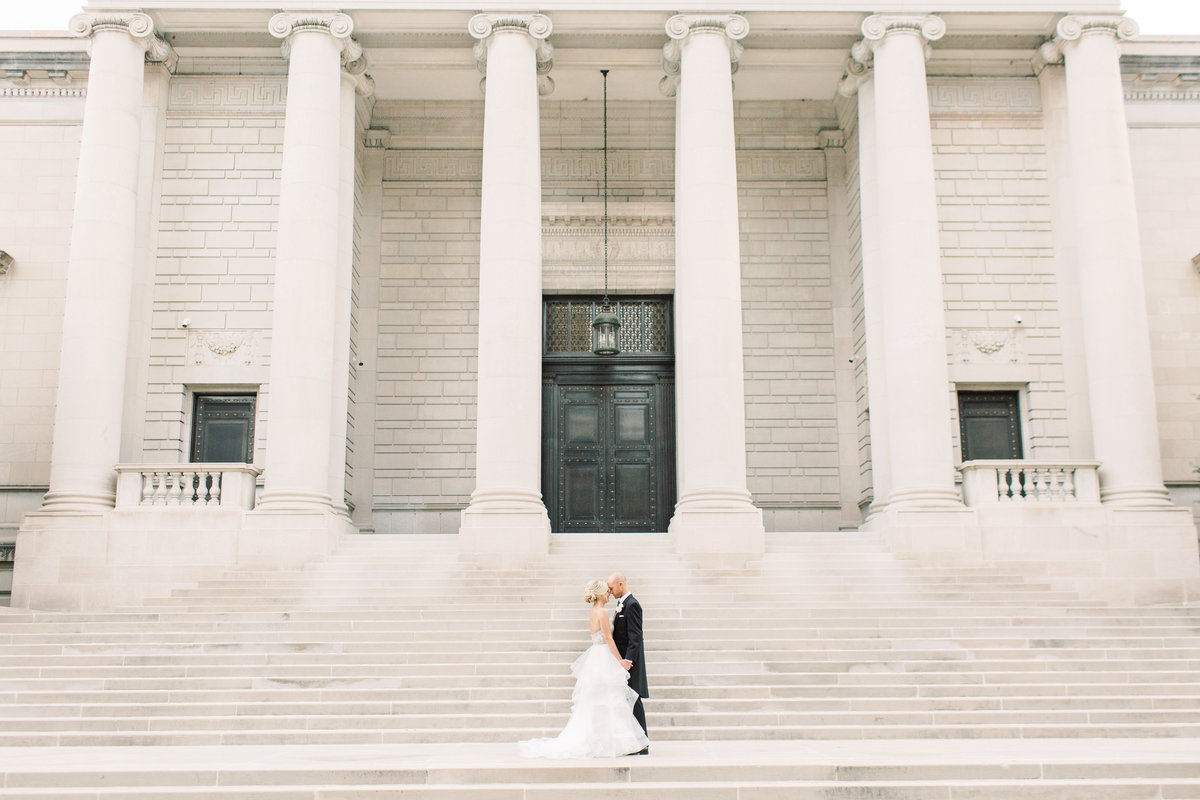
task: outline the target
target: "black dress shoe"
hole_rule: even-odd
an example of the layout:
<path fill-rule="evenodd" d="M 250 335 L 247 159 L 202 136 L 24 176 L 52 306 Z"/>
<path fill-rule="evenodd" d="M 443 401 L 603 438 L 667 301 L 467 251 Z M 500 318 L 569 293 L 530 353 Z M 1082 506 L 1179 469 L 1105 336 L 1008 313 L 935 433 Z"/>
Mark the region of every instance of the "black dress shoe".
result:
<path fill-rule="evenodd" d="M 627 754 L 628 755 L 649 755 L 649 746 L 639 751 Z"/>

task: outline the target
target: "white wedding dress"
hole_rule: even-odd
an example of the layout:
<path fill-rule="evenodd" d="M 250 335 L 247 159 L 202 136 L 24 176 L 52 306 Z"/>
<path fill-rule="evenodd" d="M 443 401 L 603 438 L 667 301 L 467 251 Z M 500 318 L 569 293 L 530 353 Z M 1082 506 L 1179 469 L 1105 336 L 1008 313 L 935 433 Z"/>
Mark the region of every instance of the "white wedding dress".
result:
<path fill-rule="evenodd" d="M 628 673 L 610 651 L 601 632 L 591 635 L 592 645 L 581 654 L 570 668 L 577 681 L 572 696 L 572 712 L 567 724 L 557 737 L 526 740 L 518 743 L 521 756 L 533 758 L 584 758 L 621 756 L 641 750 L 649 745 L 648 739 L 633 714 L 632 709 L 638 695 L 628 684 Z"/>

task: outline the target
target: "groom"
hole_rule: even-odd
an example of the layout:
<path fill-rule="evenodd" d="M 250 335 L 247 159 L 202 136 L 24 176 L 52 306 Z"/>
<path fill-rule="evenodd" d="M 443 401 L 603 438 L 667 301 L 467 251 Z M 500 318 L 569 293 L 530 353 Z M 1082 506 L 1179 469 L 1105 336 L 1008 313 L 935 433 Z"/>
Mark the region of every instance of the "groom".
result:
<path fill-rule="evenodd" d="M 639 695 L 633 707 L 633 713 L 644 732 L 648 732 L 642 700 L 648 697 L 648 685 L 644 662 L 643 621 L 642 607 L 629 591 L 625 576 L 619 572 L 615 572 L 608 579 L 607 584 L 613 596 L 618 599 L 612 634 L 615 646 L 623 655 L 622 665 L 629 673 L 629 684 Z M 649 754 L 649 746 L 630 755 Z"/>

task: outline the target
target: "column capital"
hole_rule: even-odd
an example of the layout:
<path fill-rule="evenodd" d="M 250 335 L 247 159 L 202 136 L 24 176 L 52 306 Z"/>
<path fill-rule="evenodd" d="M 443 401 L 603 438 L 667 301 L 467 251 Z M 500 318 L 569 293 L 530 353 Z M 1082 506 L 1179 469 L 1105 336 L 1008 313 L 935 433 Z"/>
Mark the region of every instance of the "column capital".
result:
<path fill-rule="evenodd" d="M 468 25 L 470 35 L 479 40 L 474 47 L 477 70 L 486 77 L 480 81 L 481 93 L 486 85 L 487 63 L 489 43 L 495 33 L 506 31 L 524 33 L 536 42 L 535 55 L 539 96 L 553 92 L 554 82 L 549 75 L 553 65 L 554 47 L 546 40 L 552 31 L 551 19 L 542 14 L 519 14 L 479 13 L 472 17 Z"/>
<path fill-rule="evenodd" d="M 90 54 L 94 34 L 103 31 L 113 31 L 126 33 L 143 47 L 147 61 L 163 63 L 169 69 L 173 69 L 178 59 L 173 48 L 155 32 L 153 22 L 147 14 L 140 12 L 110 11 L 112 12 L 82 13 L 74 15 L 69 22 L 69 31 L 73 36 L 88 38 L 88 49 Z"/>
<path fill-rule="evenodd" d="M 847 59 L 844 74 L 838 85 L 838 93 L 844 97 L 851 97 L 855 95 L 862 84 L 871 78 L 872 72 L 872 51 L 865 40 L 860 40 L 851 47 L 850 55 Z"/>
<path fill-rule="evenodd" d="M 872 53 L 888 38 L 897 34 L 904 34 L 918 36 L 923 42 L 925 60 L 929 59 L 932 53 L 930 43 L 943 37 L 946 31 L 945 23 L 940 17 L 933 15 L 878 14 L 869 16 L 862 22 L 861 29 L 863 39 L 852 48 L 852 58 L 866 64 L 865 53 Z"/>
<path fill-rule="evenodd" d="M 1038 50 L 1033 60 L 1034 68 L 1039 73 L 1045 66 L 1061 62 L 1066 48 L 1072 43 L 1080 40 L 1085 36 L 1098 35 L 1111 37 L 1115 42 L 1135 37 L 1139 32 L 1139 24 L 1129 17 L 1106 15 L 1067 15 L 1058 21 L 1054 36 L 1043 44 Z"/>
<path fill-rule="evenodd" d="M 662 66 L 665 76 L 660 80 L 659 87 L 661 93 L 669 97 L 674 97 L 678 88 L 681 65 L 681 43 L 695 33 L 705 33 L 722 35 L 728 47 L 731 65 L 731 74 L 736 72 L 743 49 L 739 42 L 749 34 L 749 24 L 743 16 L 732 14 L 715 14 L 705 15 L 679 14 L 668 19 L 665 27 L 669 40 L 662 48 Z"/>
<path fill-rule="evenodd" d="M 360 44 L 351 37 L 354 26 L 353 20 L 347 15 L 342 13 L 320 13 L 280 12 L 271 17 L 267 28 L 271 35 L 282 40 L 281 51 L 285 59 L 289 59 L 293 34 L 304 32 L 321 32 L 330 35 L 340 47 L 343 67 L 361 60 L 363 51 Z"/>

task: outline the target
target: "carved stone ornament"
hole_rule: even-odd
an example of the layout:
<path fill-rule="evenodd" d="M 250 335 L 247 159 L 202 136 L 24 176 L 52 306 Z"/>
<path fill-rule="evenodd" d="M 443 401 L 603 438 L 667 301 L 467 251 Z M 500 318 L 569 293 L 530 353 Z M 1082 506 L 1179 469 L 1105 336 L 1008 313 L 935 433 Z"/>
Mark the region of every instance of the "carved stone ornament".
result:
<path fill-rule="evenodd" d="M 142 45 L 146 53 L 146 61 L 163 64 L 172 71 L 177 61 L 177 57 L 173 48 L 162 38 L 155 33 L 153 22 L 147 14 L 140 12 L 111 11 L 107 12 L 77 14 L 71 18 L 68 28 L 72 35 L 89 39 L 87 45 L 90 54 L 93 36 L 100 31 L 116 31 L 126 33 Z"/>
<path fill-rule="evenodd" d="M 187 364 L 203 366 L 218 365 L 254 365 L 257 361 L 256 355 L 258 350 L 259 332 L 252 330 L 201 330 L 193 329 L 188 331 L 187 348 Z"/>
<path fill-rule="evenodd" d="M 932 53 L 929 43 L 939 40 L 945 35 L 946 29 L 944 21 L 935 15 L 900 15 L 884 14 L 868 16 L 862 23 L 863 44 L 872 52 L 890 35 L 907 33 L 920 36 L 924 41 L 924 50 L 925 60 L 929 59 Z"/>
<path fill-rule="evenodd" d="M 284 58 L 289 59 L 292 37 L 295 33 L 308 31 L 325 32 L 341 44 L 342 62 L 344 67 L 362 58 L 362 48 L 351 36 L 354 26 L 353 21 L 348 15 L 341 13 L 320 13 L 280 12 L 271 17 L 267 28 L 271 35 L 282 40 L 281 51 Z"/>
<path fill-rule="evenodd" d="M 738 42 L 749 34 L 749 24 L 743 16 L 732 14 L 719 14 L 703 15 L 679 14 L 668 19 L 665 27 L 669 40 L 662 48 L 662 68 L 665 74 L 659 83 L 660 92 L 667 97 L 674 97 L 678 90 L 681 67 L 681 42 L 694 33 L 718 33 L 724 36 L 729 49 L 731 66 L 731 74 L 736 73 L 743 48 Z"/>
<path fill-rule="evenodd" d="M 1136 21 L 1128 17 L 1114 16 L 1068 15 L 1057 21 L 1055 36 L 1041 45 L 1034 59 L 1035 70 L 1039 72 L 1044 66 L 1061 62 L 1065 47 L 1070 43 L 1078 40 L 1087 35 L 1103 35 L 1110 36 L 1118 40 L 1125 40 L 1137 36 L 1139 27 Z"/>
<path fill-rule="evenodd" d="M 473 49 L 478 71 L 485 76 L 480 82 L 480 91 L 485 92 L 489 43 L 494 33 L 502 31 L 515 31 L 525 33 L 536 41 L 535 53 L 538 91 L 541 96 L 550 94 L 554 87 L 554 80 L 548 75 L 553 66 L 554 47 L 546 40 L 552 30 L 552 23 L 547 16 L 540 14 L 523 14 L 480 13 L 473 16 L 468 25 L 469 34 L 478 40 Z"/>
<path fill-rule="evenodd" d="M 1022 355 L 1018 331 L 990 328 L 982 329 L 957 329 L 959 362 L 963 364 L 1018 364 L 1022 359 Z"/>

